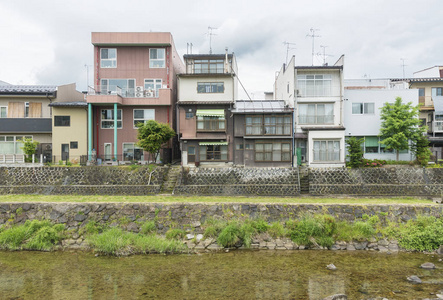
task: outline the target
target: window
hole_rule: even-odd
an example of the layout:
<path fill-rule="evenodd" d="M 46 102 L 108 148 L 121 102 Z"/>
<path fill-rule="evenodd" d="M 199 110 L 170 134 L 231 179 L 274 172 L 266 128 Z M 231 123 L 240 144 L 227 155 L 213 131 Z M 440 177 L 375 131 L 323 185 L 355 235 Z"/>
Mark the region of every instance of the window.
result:
<path fill-rule="evenodd" d="M 0 118 L 7 118 L 7 107 L 5 106 L 0 106 Z"/>
<path fill-rule="evenodd" d="M 331 96 L 332 76 L 330 75 L 297 75 L 297 81 L 299 92 L 299 96 L 308 97 Z"/>
<path fill-rule="evenodd" d="M 235 147 L 236 150 L 244 150 L 243 144 L 236 144 Z"/>
<path fill-rule="evenodd" d="M 222 59 L 220 60 L 195 60 L 194 63 L 194 73 L 197 74 L 204 73 L 202 74 L 213 73 L 224 73 L 224 60 Z"/>
<path fill-rule="evenodd" d="M 133 118 L 134 128 L 137 128 L 137 124 L 140 123 L 144 123 L 149 120 L 155 120 L 155 109 L 134 109 L 133 114 L 134 120 Z"/>
<path fill-rule="evenodd" d="M 54 116 L 54 126 L 70 126 L 70 116 Z"/>
<path fill-rule="evenodd" d="M 374 103 L 352 103 L 352 114 L 374 114 Z"/>
<path fill-rule="evenodd" d="M 290 148 L 290 142 L 275 141 L 269 142 L 271 141 L 265 141 L 257 140 L 255 144 L 255 161 L 271 162 L 272 161 L 291 161 Z"/>
<path fill-rule="evenodd" d="M 419 90 L 419 97 L 421 97 L 425 96 L 425 90 L 426 89 L 422 88 L 417 89 Z"/>
<path fill-rule="evenodd" d="M 116 68 L 117 66 L 117 50 L 114 48 L 102 48 L 104 49 L 100 49 L 100 59 L 101 65 L 100 63 L 101 68 Z"/>
<path fill-rule="evenodd" d="M 31 136 L 1 136 L 0 134 L 0 154 L 24 154 L 22 147 L 23 147 L 23 138 L 30 139 L 32 140 L 34 138 Z"/>
<path fill-rule="evenodd" d="M 104 94 L 117 94 L 122 96 L 123 97 L 134 97 L 135 95 L 135 79 L 101 79 L 101 93 Z"/>
<path fill-rule="evenodd" d="M 216 82 L 212 83 L 206 82 L 200 82 L 198 83 L 197 84 L 197 92 L 200 93 L 223 93 L 224 91 L 224 83 L 222 82 Z"/>
<path fill-rule="evenodd" d="M 159 96 L 159 90 L 162 86 L 162 80 L 160 79 L 145 79 L 144 83 L 145 95 L 146 97 L 150 97 L 155 98 Z"/>
<path fill-rule="evenodd" d="M 245 123 L 246 129 L 246 135 L 263 135 L 263 126 L 262 119 L 263 121 L 263 116 L 247 116 L 246 119 L 246 125 Z"/>
<path fill-rule="evenodd" d="M 219 143 L 215 143 L 206 145 L 201 145 L 200 143 L 200 161 L 227 161 L 228 157 L 228 148 L 227 143 L 223 142 Z"/>
<path fill-rule="evenodd" d="M 313 161 L 316 162 L 323 161 L 321 162 L 328 161 L 339 161 L 340 159 L 340 143 L 339 141 L 329 140 L 324 140 L 322 141 L 314 141 L 313 157 Z"/>
<path fill-rule="evenodd" d="M 186 111 L 185 118 L 187 119 L 191 119 L 195 116 L 194 115 L 193 111 L 188 111 L 187 113 Z"/>
<path fill-rule="evenodd" d="M 70 144 L 70 149 L 78 149 L 78 142 L 76 141 L 71 141 Z"/>
<path fill-rule="evenodd" d="M 143 160 L 143 149 L 138 146 L 134 143 L 123 143 L 123 160 L 126 161 L 136 160 L 138 161 Z"/>
<path fill-rule="evenodd" d="M 437 88 L 432 88 L 432 97 L 439 96 L 443 96 L 443 88 L 439 87 Z"/>
<path fill-rule="evenodd" d="M 334 124 L 334 104 L 299 104 L 299 124 Z"/>
<path fill-rule="evenodd" d="M 246 116 L 245 124 L 246 130 L 246 135 L 291 135 L 291 116 L 265 116 Z"/>
<path fill-rule="evenodd" d="M 24 110 L 25 109 L 24 113 L 24 117 L 27 118 L 29 117 L 29 102 L 25 102 L 25 106 Z"/>
<path fill-rule="evenodd" d="M 165 49 L 149 49 L 149 67 L 152 68 L 165 68 Z"/>
<path fill-rule="evenodd" d="M 102 109 L 101 112 L 101 128 L 104 129 L 110 129 L 114 128 L 114 110 L 112 109 Z M 122 127 L 122 113 L 121 109 L 117 109 L 117 128 L 121 129 Z"/>
<path fill-rule="evenodd" d="M 379 138 L 376 136 L 368 136 L 364 138 L 366 139 L 365 140 L 364 144 L 365 148 L 365 153 L 378 153 L 379 151 Z"/>
<path fill-rule="evenodd" d="M 224 131 L 225 129 L 225 117 L 213 116 L 197 116 L 197 130 L 204 131 Z"/>

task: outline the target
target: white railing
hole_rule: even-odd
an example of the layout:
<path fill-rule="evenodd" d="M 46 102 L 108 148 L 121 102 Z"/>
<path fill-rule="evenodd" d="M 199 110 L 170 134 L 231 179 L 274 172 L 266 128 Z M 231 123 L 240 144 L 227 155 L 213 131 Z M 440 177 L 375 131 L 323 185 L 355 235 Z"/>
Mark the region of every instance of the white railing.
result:
<path fill-rule="evenodd" d="M 433 124 L 433 131 L 436 132 L 443 132 L 443 121 L 434 121 Z"/>
<path fill-rule="evenodd" d="M 158 98 L 158 90 L 152 89 L 145 89 L 141 87 L 133 88 L 120 88 L 119 86 L 105 85 L 99 85 L 94 87 L 88 86 L 88 95 L 118 95 L 122 97 L 129 98 Z"/>

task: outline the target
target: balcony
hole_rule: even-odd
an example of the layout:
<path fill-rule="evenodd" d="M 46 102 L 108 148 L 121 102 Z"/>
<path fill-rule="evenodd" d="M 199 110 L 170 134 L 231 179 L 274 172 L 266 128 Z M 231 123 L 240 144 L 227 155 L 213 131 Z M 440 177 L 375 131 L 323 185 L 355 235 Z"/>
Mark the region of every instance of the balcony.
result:
<path fill-rule="evenodd" d="M 172 105 L 172 94 L 170 88 L 154 90 L 145 90 L 139 87 L 135 88 L 121 88 L 117 86 L 96 86 L 95 88 L 91 87 L 88 88 L 87 103 L 104 104 L 113 104 L 115 103 L 123 105 Z"/>
<path fill-rule="evenodd" d="M 443 132 L 443 121 L 433 121 L 433 132 L 435 133 L 439 133 Z"/>
<path fill-rule="evenodd" d="M 0 132 L 5 133 L 52 133 L 52 118 L 0 118 Z"/>

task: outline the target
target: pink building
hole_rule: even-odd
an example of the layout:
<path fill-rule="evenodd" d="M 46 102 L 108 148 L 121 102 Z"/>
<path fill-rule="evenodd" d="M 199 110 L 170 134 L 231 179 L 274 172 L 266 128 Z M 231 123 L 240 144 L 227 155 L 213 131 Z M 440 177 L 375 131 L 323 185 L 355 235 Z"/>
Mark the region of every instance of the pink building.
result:
<path fill-rule="evenodd" d="M 175 48 L 174 42 L 171 34 L 166 32 L 141 32 L 137 33 L 111 32 L 93 32 L 91 37 L 94 48 L 94 86 L 90 87 L 87 95 L 88 111 L 88 154 L 90 159 L 94 148 L 97 152 L 97 157 L 106 160 L 148 160 L 145 152 L 136 145 L 137 139 L 137 123 L 153 119 L 159 122 L 170 124 L 172 128 L 176 130 L 175 117 L 175 104 L 177 100 L 176 75 L 184 70 L 184 66 Z M 169 151 L 164 151 L 164 160 L 169 161 L 172 151 L 175 156 L 179 155 L 178 149 L 172 141 L 168 145 Z"/>

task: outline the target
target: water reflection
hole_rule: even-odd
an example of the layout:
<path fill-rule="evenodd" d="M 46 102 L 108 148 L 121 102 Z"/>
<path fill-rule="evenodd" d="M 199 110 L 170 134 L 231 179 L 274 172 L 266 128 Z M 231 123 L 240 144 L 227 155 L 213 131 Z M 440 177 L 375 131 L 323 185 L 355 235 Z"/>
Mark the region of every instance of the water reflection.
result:
<path fill-rule="evenodd" d="M 91 253 L 73 252 L 42 253 L 36 252 L 0 252 L 0 299 L 182 299 L 321 299 L 329 295 L 341 293 L 347 294 L 350 299 L 366 299 L 378 297 L 385 297 L 391 299 L 420 299 L 430 297 L 430 293 L 436 293 L 443 289 L 443 277 L 442 264 L 436 256 L 414 253 L 401 253 L 394 255 L 365 252 L 300 251 L 235 251 L 228 253 L 193 255 L 155 255 L 120 258 L 108 257 L 95 257 Z M 425 283 L 418 285 L 412 285 L 406 281 L 406 275 L 418 275 Z M 438 267 L 434 270 L 423 270 L 418 267 L 425 262 L 432 262 Z M 327 270 L 326 265 L 333 263 L 338 267 L 335 271 Z"/>

